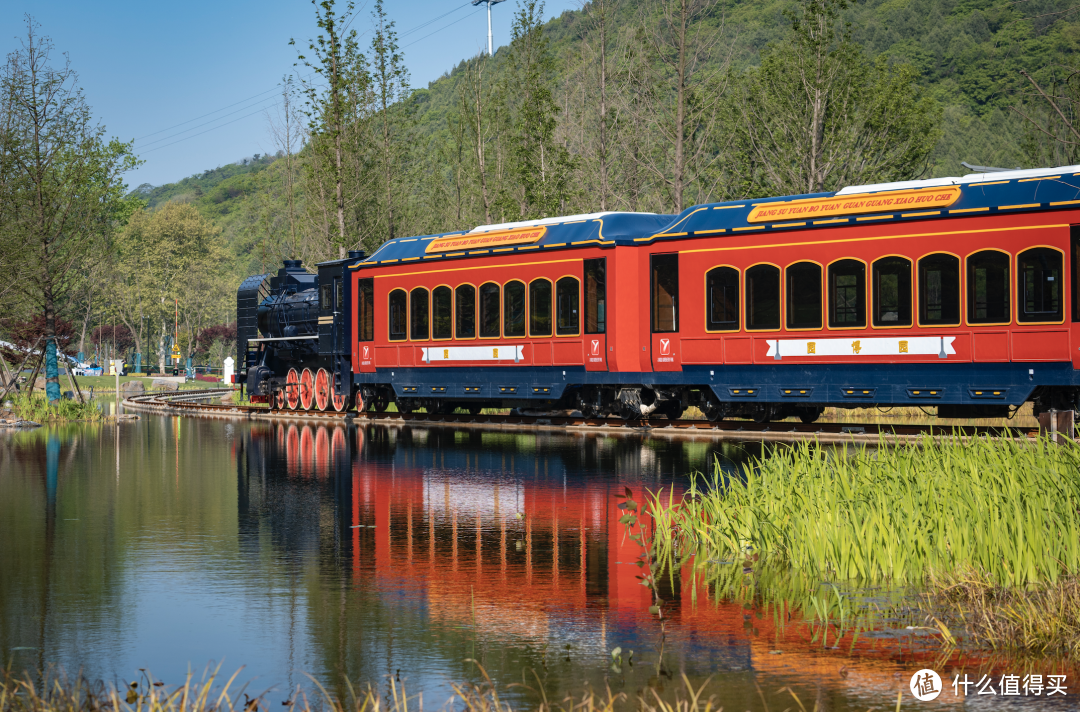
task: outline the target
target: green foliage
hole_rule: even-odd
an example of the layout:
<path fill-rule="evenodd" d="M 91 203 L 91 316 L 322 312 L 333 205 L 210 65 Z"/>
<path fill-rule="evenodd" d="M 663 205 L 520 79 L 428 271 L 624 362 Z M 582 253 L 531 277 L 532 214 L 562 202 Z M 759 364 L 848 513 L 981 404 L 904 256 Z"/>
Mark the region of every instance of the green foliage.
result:
<path fill-rule="evenodd" d="M 521 97 L 512 119 L 513 133 L 513 155 L 512 182 L 503 192 L 504 212 L 513 213 L 514 202 L 518 206 L 520 219 L 532 219 L 555 216 L 564 211 L 572 190 L 570 181 L 576 162 L 562 145 L 555 142 L 557 106 L 552 96 L 551 81 L 554 65 L 543 29 L 542 19 L 544 4 L 541 0 L 523 0 L 514 18 L 507 79 Z"/>
<path fill-rule="evenodd" d="M 833 580 L 920 582 L 931 574 L 944 575 L 971 570 L 983 572 L 996 584 L 1020 587 L 1080 574 L 1080 553 L 1073 543 L 1080 537 L 1080 450 L 1043 441 L 1028 443 L 973 440 L 967 443 L 926 440 L 918 445 L 846 451 L 823 450 L 809 443 L 771 453 L 768 458 L 742 466 L 736 477 L 724 477 L 718 467 L 705 490 L 694 486 L 679 507 L 651 505 L 649 513 L 680 534 L 700 559 L 753 558 L 790 568 L 801 574 Z"/>
<path fill-rule="evenodd" d="M 884 55 L 871 63 L 862 48 L 851 39 L 850 29 L 841 22 L 840 11 L 846 8 L 845 0 L 806 0 L 800 14 L 791 13 L 792 31 L 784 40 L 763 51 L 762 64 L 737 81 L 737 97 L 732 103 L 731 131 L 741 145 L 738 152 L 749 157 L 747 181 L 754 195 L 786 195 L 837 190 L 845 186 L 910 179 L 926 174 L 929 158 L 939 139 L 940 108 L 917 87 L 917 71 L 910 65 L 891 66 Z"/>
<path fill-rule="evenodd" d="M 221 228 L 237 272 L 252 274 L 274 268 L 285 252 L 309 262 L 335 256 L 339 246 L 374 248 L 389 236 L 391 214 L 394 235 L 433 233 L 525 217 L 597 210 L 602 162 L 607 172 L 604 198 L 609 209 L 670 211 L 680 204 L 671 171 L 674 118 L 658 112 L 676 106 L 658 93 L 647 112 L 638 79 L 649 79 L 653 91 L 672 86 L 670 72 L 644 39 L 671 26 L 660 0 L 623 0 L 605 9 L 608 88 L 607 152 L 601 162 L 596 145 L 599 44 L 594 3 L 538 26 L 536 5 L 521 7 L 515 45 L 462 62 L 426 87 L 415 88 L 380 115 L 372 76 L 382 46 L 390 78 L 408 62 L 392 44 L 389 25 L 367 58 L 342 35 L 337 44 L 353 67 L 342 78 L 340 101 L 348 119 L 342 156 L 344 243 L 337 237 L 336 168 L 329 114 L 315 112 L 326 97 L 307 93 L 314 131 L 291 172 L 271 158 L 220 168 L 172 185 L 138 191 L 152 208 L 170 200 L 189 201 Z M 814 3 L 772 0 L 702 2 L 691 28 L 716 50 L 699 53 L 701 85 L 687 93 L 687 107 L 701 119 L 685 123 L 698 164 L 685 164 L 685 204 L 767 192 L 790 192 L 895 178 L 966 174 L 960 161 L 1011 168 L 1073 162 L 1073 157 L 1029 125 L 1013 107 L 1020 107 L 1045 124 L 1051 119 L 1021 69 L 1051 93 L 1069 97 L 1068 76 L 1080 53 L 1080 20 L 1065 0 L 866 0 L 836 9 L 828 46 L 837 52 L 854 90 L 833 113 L 829 137 L 839 148 L 866 145 L 874 149 L 856 159 L 841 149 L 823 157 L 828 171 L 816 166 L 816 183 L 796 164 L 807 154 L 791 135 L 776 143 L 785 151 L 781 160 L 766 159 L 729 131 L 705 132 L 719 102 L 751 87 L 768 86 L 782 94 L 749 106 L 767 120 L 753 122 L 757 129 L 779 120 L 772 110 L 792 110 L 794 68 L 787 62 L 807 24 L 792 26 Z M 331 49 L 324 7 L 318 4 L 320 37 L 303 54 L 321 67 L 311 48 Z M 291 194 L 301 221 L 289 223 L 304 236 L 281 250 Z M 286 177 L 302 169 L 307 177 L 302 189 L 287 190 Z M 801 175 L 806 180 L 765 176 L 765 165 Z M 478 96 L 482 107 L 479 136 L 469 117 Z M 723 76 L 739 80 L 725 87 Z"/>
<path fill-rule="evenodd" d="M 43 394 L 21 394 L 12 397 L 13 409 L 19 418 L 39 423 L 55 423 L 67 421 L 98 421 L 104 419 L 104 415 L 94 402 L 89 401 L 81 403 L 76 400 L 59 399 L 50 403 Z"/>

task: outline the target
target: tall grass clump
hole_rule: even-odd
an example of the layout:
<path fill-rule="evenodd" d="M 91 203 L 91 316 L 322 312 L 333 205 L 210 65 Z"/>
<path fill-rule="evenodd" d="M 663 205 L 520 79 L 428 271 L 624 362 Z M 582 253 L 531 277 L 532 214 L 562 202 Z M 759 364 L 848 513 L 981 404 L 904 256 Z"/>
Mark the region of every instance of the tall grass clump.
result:
<path fill-rule="evenodd" d="M 51 423 L 78 420 L 98 421 L 104 419 L 104 414 L 95 404 L 89 401 L 81 403 L 75 400 L 60 399 L 51 405 L 44 395 L 32 394 L 20 394 L 12 398 L 13 411 L 19 418 L 40 423 Z"/>
<path fill-rule="evenodd" d="M 798 572 L 829 579 L 921 584 L 929 576 L 977 570 L 999 586 L 1022 587 L 1080 572 L 1080 448 L 1040 441 L 1025 443 L 982 439 L 935 442 L 928 437 L 918 445 L 832 450 L 810 443 L 774 451 L 763 459 L 744 464 L 736 475 L 725 475 L 718 466 L 706 483 L 696 479 L 683 501 L 673 508 L 654 497 L 647 507 L 657 520 L 667 520 L 700 559 L 743 557 L 788 567 Z"/>

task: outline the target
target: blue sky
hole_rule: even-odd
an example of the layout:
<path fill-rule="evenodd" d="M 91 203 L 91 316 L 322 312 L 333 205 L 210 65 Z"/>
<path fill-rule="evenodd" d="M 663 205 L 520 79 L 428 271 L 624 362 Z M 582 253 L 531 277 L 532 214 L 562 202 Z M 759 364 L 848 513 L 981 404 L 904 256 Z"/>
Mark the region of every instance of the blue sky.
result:
<path fill-rule="evenodd" d="M 146 182 L 158 186 L 244 157 L 273 150 L 263 110 L 276 102 L 274 88 L 285 74 L 295 73 L 297 48 L 287 44 L 294 36 L 299 47 L 316 34 L 313 7 L 309 0 L 189 0 L 185 3 L 67 0 L 7 0 L 0 4 L 0 50 L 5 55 L 17 48 L 25 33 L 24 15 L 31 14 L 56 47 L 55 65 L 63 62 L 60 52 L 66 52 L 79 75 L 89 104 L 110 135 L 126 140 L 136 139 L 136 151 L 146 162 L 126 178 L 131 188 Z M 384 0 L 388 15 L 395 20 L 414 87 L 424 86 L 487 45 L 486 9 L 469 5 L 465 0 Z M 492 7 L 495 47 L 508 43 L 515 0 Z M 547 0 L 546 18 L 580 7 L 577 0 Z M 359 1 L 355 27 L 362 32 L 369 30 L 371 1 Z M 371 42 L 369 31 L 360 40 L 365 47 Z M 420 29 L 414 29 L 447 13 L 451 13 Z"/>

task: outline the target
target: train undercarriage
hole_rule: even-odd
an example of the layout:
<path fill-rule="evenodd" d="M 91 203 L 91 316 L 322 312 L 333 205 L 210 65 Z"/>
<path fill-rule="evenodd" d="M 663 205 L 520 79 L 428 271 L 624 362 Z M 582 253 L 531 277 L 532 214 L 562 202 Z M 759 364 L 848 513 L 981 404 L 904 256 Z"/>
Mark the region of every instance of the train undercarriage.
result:
<path fill-rule="evenodd" d="M 557 399 L 470 399 L 429 396 L 404 396 L 396 394 L 391 384 L 367 384 L 353 387 L 351 395 L 336 395 L 332 371 L 323 367 L 292 369 L 284 379 L 271 379 L 267 384 L 268 396 L 264 400 L 275 410 L 386 412 L 393 403 L 399 413 L 412 413 L 449 414 L 461 411 L 478 416 L 484 409 L 511 409 L 524 414 L 580 412 L 584 418 L 617 418 L 631 421 L 656 418 L 679 419 L 691 408 L 696 408 L 706 420 L 716 422 L 729 419 L 746 419 L 760 424 L 794 417 L 807 424 L 817 422 L 827 406 L 848 409 L 880 409 L 894 406 L 880 404 L 840 405 L 775 403 L 771 402 L 721 402 L 709 386 L 654 387 L 641 385 L 584 386 L 570 387 Z M 1011 418 L 1019 408 L 1004 404 L 944 404 L 923 409 L 926 414 L 945 419 Z M 1080 410 L 1080 389 L 1068 387 L 1043 387 L 1035 390 L 1031 398 L 1034 416 L 1053 411 Z"/>

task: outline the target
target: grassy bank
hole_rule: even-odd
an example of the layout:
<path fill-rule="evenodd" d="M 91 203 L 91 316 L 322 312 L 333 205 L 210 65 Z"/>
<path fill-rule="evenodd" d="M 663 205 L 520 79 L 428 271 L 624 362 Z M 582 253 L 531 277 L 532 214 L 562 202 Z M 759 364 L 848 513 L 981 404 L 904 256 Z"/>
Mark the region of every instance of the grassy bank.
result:
<path fill-rule="evenodd" d="M 964 443 L 927 440 L 916 446 L 838 450 L 820 448 L 810 443 L 771 452 L 766 459 L 743 465 L 737 476 L 725 478 L 718 467 L 708 483 L 698 481 L 678 507 L 666 507 L 658 498 L 649 503 L 665 525 L 688 539 L 709 559 L 745 555 L 827 579 L 921 583 L 927 577 L 977 569 L 998 585 L 1023 586 L 1080 572 L 1080 449 L 1046 443 L 999 442 L 981 439 Z"/>
<path fill-rule="evenodd" d="M 1064 577 L 1052 582 L 1039 583 L 1020 589 L 996 584 L 984 574 L 971 571 L 964 573 L 932 578 L 920 598 L 920 607 L 928 619 L 941 621 L 946 629 L 955 629 L 986 648 L 1036 656 L 1059 656 L 1080 661 L 1080 577 Z"/>
<path fill-rule="evenodd" d="M 103 420 L 105 416 L 99 408 L 91 402 L 80 403 L 76 400 L 61 399 L 54 404 L 49 404 L 44 394 L 21 394 L 8 397 L 12 402 L 12 411 L 17 418 L 43 424 L 71 421 L 98 421 Z"/>
<path fill-rule="evenodd" d="M 1080 657 L 1080 482 L 1080 449 L 1045 442 L 937 441 L 927 438 L 918 446 L 830 449 L 809 443 L 777 449 L 727 475 L 718 467 L 706 481 L 699 477 L 680 501 L 665 493 L 649 493 L 641 506 L 628 497 L 625 520 L 643 546 L 654 580 L 692 558 L 717 598 L 752 602 L 781 610 L 800 609 L 810 619 L 838 626 L 874 627 L 873 617 L 914 617 L 942 631 L 941 642 L 1031 654 Z M 872 604 L 859 603 L 863 591 L 875 590 Z M 890 601 L 881 599 L 882 591 L 891 591 Z M 649 516 L 637 519 L 639 506 Z"/>

